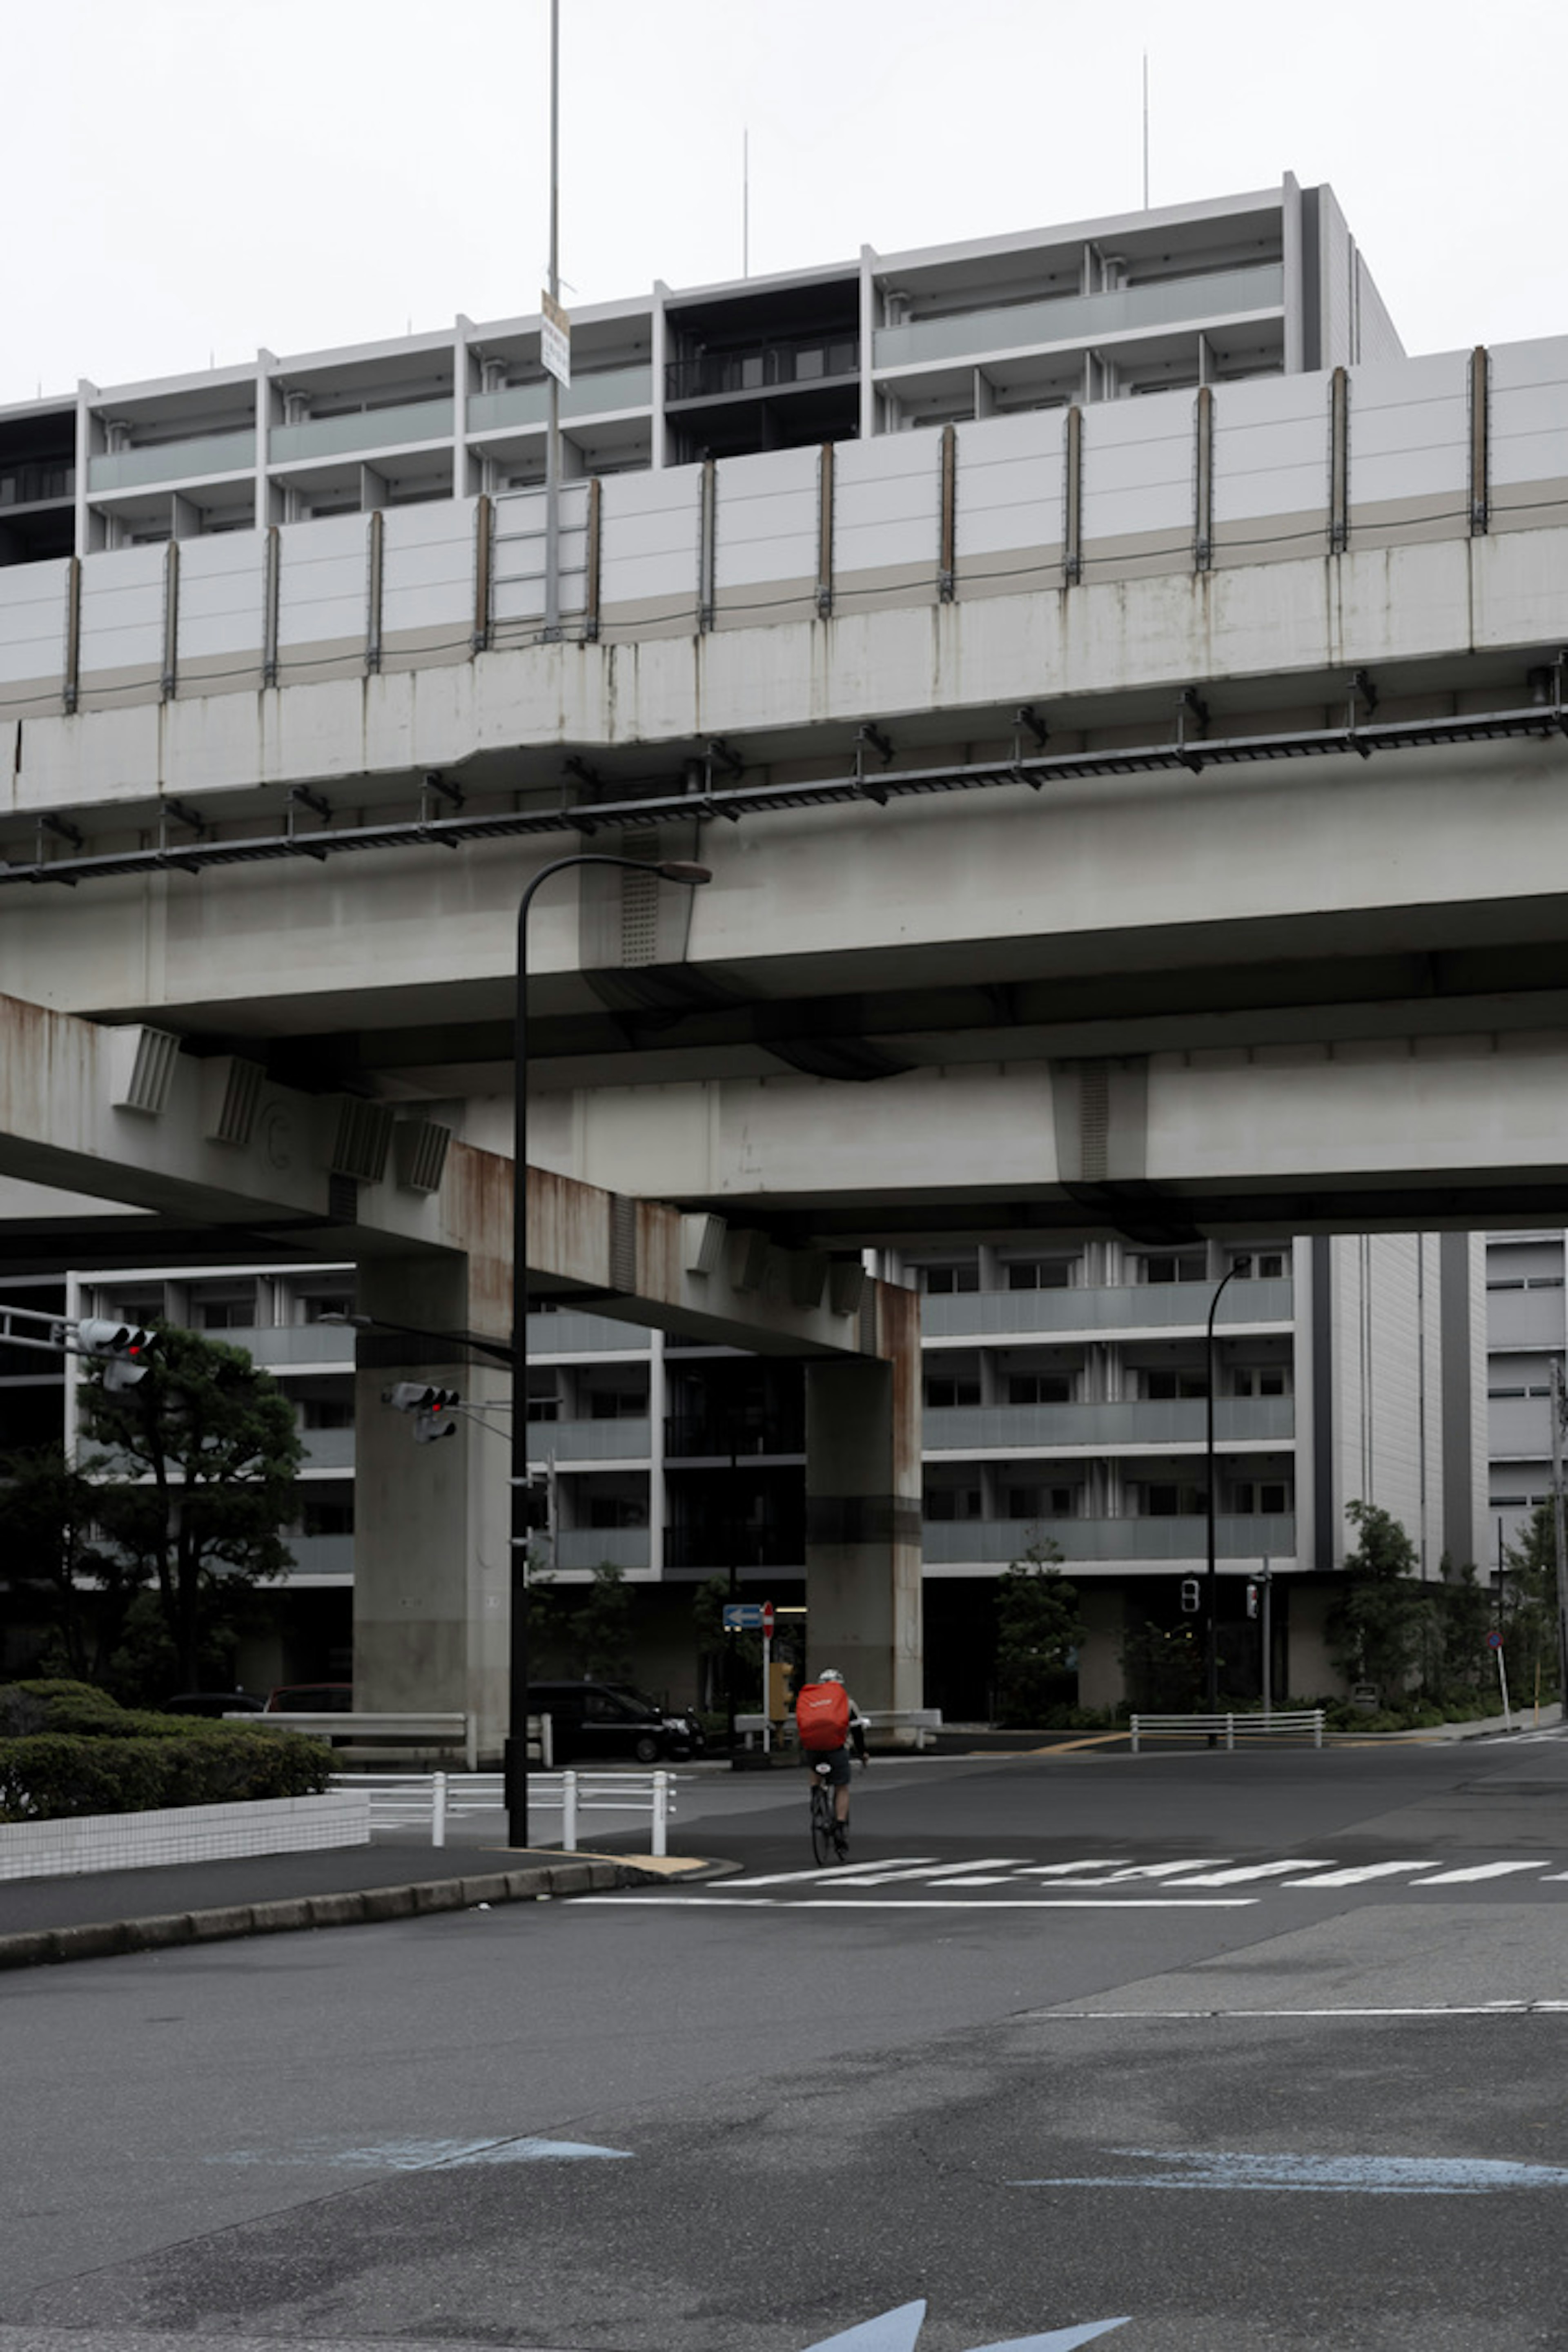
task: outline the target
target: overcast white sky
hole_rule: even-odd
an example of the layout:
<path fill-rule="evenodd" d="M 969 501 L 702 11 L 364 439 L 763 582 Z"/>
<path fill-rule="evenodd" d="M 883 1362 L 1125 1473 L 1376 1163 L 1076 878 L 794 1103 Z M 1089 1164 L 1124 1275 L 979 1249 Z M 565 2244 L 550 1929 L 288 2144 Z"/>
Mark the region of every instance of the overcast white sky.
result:
<path fill-rule="evenodd" d="M 1142 56 L 1149 54 L 1151 199 L 1157 205 L 1277 184 L 1285 171 L 1333 184 L 1409 350 L 1430 351 L 1568 331 L 1568 147 L 1558 119 L 1563 51 L 1563 0 L 1326 0 L 1286 7 L 1264 0 L 562 0 L 562 271 L 569 306 L 742 274 L 742 131 L 751 131 L 751 274 L 854 257 L 863 241 L 884 250 L 1136 210 L 1142 197 Z M 0 0 L 0 59 L 6 98 L 0 163 L 5 257 L 0 290 L 0 402 L 253 359 L 258 344 L 286 353 L 534 310 L 548 253 L 548 0 Z"/>

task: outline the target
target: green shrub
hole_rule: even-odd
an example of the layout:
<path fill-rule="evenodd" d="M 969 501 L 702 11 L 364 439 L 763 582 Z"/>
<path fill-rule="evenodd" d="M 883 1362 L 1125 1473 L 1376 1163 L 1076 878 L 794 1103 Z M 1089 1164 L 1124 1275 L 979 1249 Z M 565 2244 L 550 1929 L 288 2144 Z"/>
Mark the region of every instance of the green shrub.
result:
<path fill-rule="evenodd" d="M 326 1788 L 335 1761 L 326 1744 L 296 1734 L 182 1726 L 176 1737 L 116 1738 L 47 1733 L 0 1741 L 0 1823 L 316 1794 Z"/>
<path fill-rule="evenodd" d="M 296 1733 L 276 1732 L 125 1708 L 94 1686 L 66 1681 L 34 1681 L 0 1687 L 0 1822 L 121 1812 L 320 1793 L 334 1768 L 330 1747 Z"/>

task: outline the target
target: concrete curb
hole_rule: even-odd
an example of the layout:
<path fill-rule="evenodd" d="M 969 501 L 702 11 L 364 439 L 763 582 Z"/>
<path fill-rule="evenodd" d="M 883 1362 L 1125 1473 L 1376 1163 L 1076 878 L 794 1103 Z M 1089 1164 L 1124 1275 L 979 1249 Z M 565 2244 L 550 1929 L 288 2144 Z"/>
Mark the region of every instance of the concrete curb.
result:
<path fill-rule="evenodd" d="M 0 1970 L 148 1951 L 249 1936 L 374 1923 L 489 1904 L 557 1899 L 627 1885 L 668 1883 L 671 1873 L 644 1869 L 630 1862 L 597 1858 L 324 1895 L 278 1898 L 252 1905 L 233 1905 L 124 1920 L 92 1923 L 0 1936 Z M 705 1878 L 724 1866 L 700 1862 L 683 1874 Z"/>

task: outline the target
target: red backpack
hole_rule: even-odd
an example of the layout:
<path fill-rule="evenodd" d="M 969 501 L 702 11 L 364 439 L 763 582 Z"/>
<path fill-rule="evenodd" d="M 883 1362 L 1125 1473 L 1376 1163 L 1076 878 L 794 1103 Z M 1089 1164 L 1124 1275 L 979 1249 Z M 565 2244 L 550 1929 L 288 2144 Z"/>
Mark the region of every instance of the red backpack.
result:
<path fill-rule="evenodd" d="M 849 1702 L 847 1691 L 842 1684 L 828 1682 L 805 1684 L 796 1699 L 796 1722 L 801 1748 L 808 1751 L 826 1751 L 844 1747 L 847 1741 L 849 1725 Z"/>

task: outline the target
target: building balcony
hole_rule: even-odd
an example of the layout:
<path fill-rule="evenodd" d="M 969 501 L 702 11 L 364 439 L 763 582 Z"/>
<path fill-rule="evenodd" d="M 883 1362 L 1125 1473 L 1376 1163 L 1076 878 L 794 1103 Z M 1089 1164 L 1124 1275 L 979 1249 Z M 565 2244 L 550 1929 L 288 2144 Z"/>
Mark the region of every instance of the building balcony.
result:
<path fill-rule="evenodd" d="M 88 491 L 93 497 L 252 470 L 257 463 L 257 436 L 251 428 L 121 450 L 89 459 Z"/>
<path fill-rule="evenodd" d="M 355 1538 L 351 1535 L 312 1536 L 286 1536 L 283 1540 L 294 1561 L 284 1580 L 284 1586 L 351 1586 L 353 1580 Z"/>
<path fill-rule="evenodd" d="M 647 364 L 577 374 L 571 385 L 559 388 L 559 415 L 563 423 L 588 416 L 651 408 L 653 391 L 652 367 Z M 468 396 L 467 404 L 467 430 L 471 436 L 508 428 L 542 427 L 548 422 L 550 393 L 548 380 Z"/>
<path fill-rule="evenodd" d="M 539 1363 L 575 1355 L 605 1353 L 647 1357 L 652 1353 L 651 1334 L 645 1328 L 582 1310 L 565 1310 L 548 1314 L 533 1313 L 527 1319 L 527 1343 L 531 1363 Z"/>
<path fill-rule="evenodd" d="M 1181 1330 L 1203 1336 L 1216 1284 L 1207 1281 L 1042 1290 L 987 1291 L 926 1296 L 921 1302 L 922 1332 L 925 1339 L 970 1338 L 1020 1339 L 1046 1334 L 1089 1339 L 1125 1338 L 1149 1332 L 1164 1338 Z M 1215 1328 L 1222 1334 L 1237 1329 L 1292 1324 L 1294 1315 L 1293 1283 L 1289 1277 L 1239 1278 L 1231 1281 L 1220 1301 Z"/>
<path fill-rule="evenodd" d="M 1204 1398 L 1037 1405 L 1004 1405 L 927 1409 L 923 1420 L 923 1451 L 928 1457 L 948 1454 L 1004 1454 L 1011 1458 L 1047 1451 L 1076 1454 L 1205 1447 L 1207 1404 Z M 1217 1398 L 1215 1406 L 1215 1442 L 1219 1445 L 1289 1444 L 1294 1438 L 1294 1399 L 1289 1397 Z"/>
<path fill-rule="evenodd" d="M 75 497 L 76 473 L 74 464 L 65 463 L 35 463 L 0 471 L 0 510 L 67 502 Z"/>
<path fill-rule="evenodd" d="M 667 363 L 666 395 L 669 405 L 700 399 L 747 396 L 798 385 L 819 386 L 833 380 L 855 376 L 859 367 L 859 343 L 857 336 L 826 336 L 819 334 L 735 351 L 704 352 Z"/>
<path fill-rule="evenodd" d="M 353 1370 L 356 1340 L 353 1330 L 341 1326 L 305 1324 L 255 1327 L 235 1327 L 207 1331 L 205 1337 L 247 1351 L 256 1364 L 275 1371 L 331 1366 Z"/>
<path fill-rule="evenodd" d="M 268 456 L 272 466 L 293 465 L 349 455 L 364 454 L 450 438 L 455 426 L 455 402 L 447 398 L 319 417 L 271 428 Z"/>
<path fill-rule="evenodd" d="M 1284 298 L 1284 275 L 1281 264 L 1268 264 L 1102 292 L 958 313 L 877 331 L 872 342 L 877 373 L 956 360 L 975 361 L 1006 352 L 1054 345 L 1101 344 L 1121 335 L 1171 326 L 1199 326 L 1226 318 L 1280 310 Z"/>
<path fill-rule="evenodd" d="M 583 1464 L 601 1465 L 606 1461 L 648 1463 L 651 1454 L 651 1422 L 647 1418 L 620 1418 L 530 1423 L 530 1450 L 531 1456 L 553 1455 L 558 1467 L 568 1469 Z"/>
<path fill-rule="evenodd" d="M 1001 1570 L 1039 1542 L 1053 1541 L 1062 1553 L 1064 1571 L 1070 1574 L 1075 1564 L 1112 1566 L 1131 1563 L 1179 1564 L 1188 1571 L 1206 1559 L 1206 1522 L 1201 1514 L 1183 1517 L 927 1522 L 922 1528 L 922 1552 L 928 1574 L 989 1567 Z M 1296 1517 L 1291 1514 L 1222 1515 L 1216 1520 L 1216 1559 L 1289 1563 L 1296 1551 Z"/>
<path fill-rule="evenodd" d="M 554 1568 L 561 1572 L 588 1573 L 607 1561 L 629 1573 L 648 1570 L 651 1555 L 650 1531 L 647 1527 L 596 1529 L 575 1528 L 559 1531 L 554 1539 Z"/>

